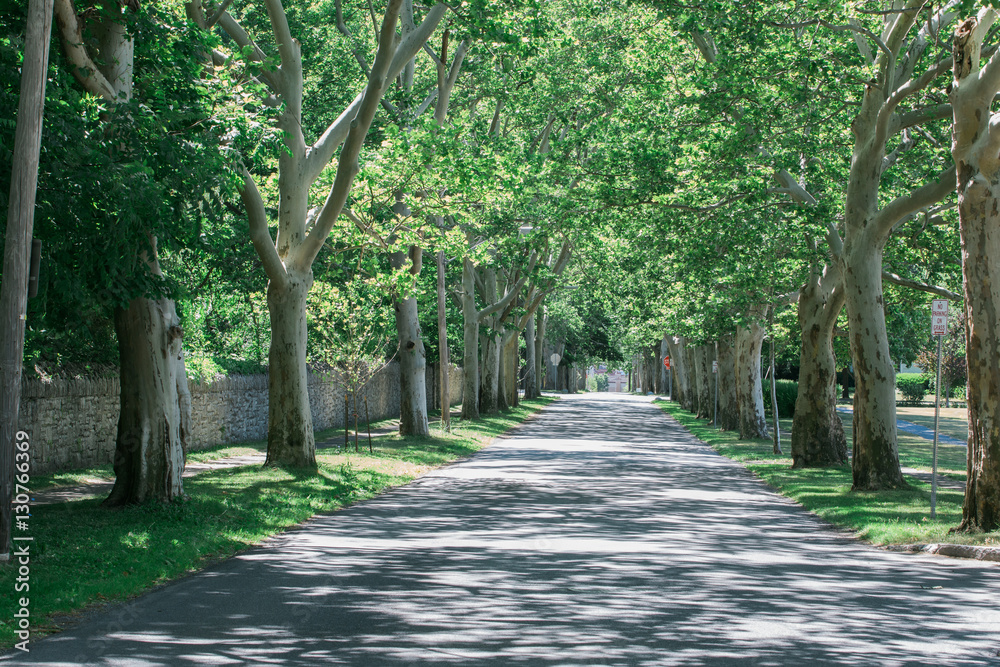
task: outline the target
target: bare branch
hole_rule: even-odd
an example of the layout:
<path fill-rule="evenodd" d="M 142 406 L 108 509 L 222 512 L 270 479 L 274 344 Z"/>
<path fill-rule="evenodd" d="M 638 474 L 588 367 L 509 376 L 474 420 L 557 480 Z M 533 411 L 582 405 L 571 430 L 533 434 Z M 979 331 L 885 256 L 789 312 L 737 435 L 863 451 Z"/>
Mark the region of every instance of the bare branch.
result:
<path fill-rule="evenodd" d="M 951 291 L 941 286 L 936 286 L 904 278 L 888 271 L 883 271 L 882 277 L 885 281 L 913 289 L 926 292 L 943 297 L 950 300 L 960 302 L 965 299 L 962 295 Z"/>
<path fill-rule="evenodd" d="M 436 86 L 429 93 L 422 103 L 416 108 L 414 115 L 418 117 L 422 115 L 436 99 L 438 95 L 438 90 Z"/>
<path fill-rule="evenodd" d="M 895 116 L 895 111 L 901 101 L 925 88 L 938 77 L 948 71 L 951 66 L 951 59 L 943 59 L 927 69 L 919 78 L 909 80 L 894 91 L 880 109 L 876 123 L 876 130 L 873 141 L 876 146 L 886 142 L 892 120 Z"/>
<path fill-rule="evenodd" d="M 440 67 L 444 67 L 445 65 L 437 55 L 429 44 L 425 42 L 422 47 L 425 53 L 427 53 L 435 64 L 436 66 Z"/>
<path fill-rule="evenodd" d="M 72 73 L 79 83 L 89 92 L 108 101 L 114 102 L 117 96 L 114 87 L 100 71 L 91 58 L 83 44 L 82 31 L 72 0 L 56 0 L 54 4 L 54 15 L 60 31 L 60 36 L 67 58 L 72 66 Z"/>
<path fill-rule="evenodd" d="M 206 24 L 206 29 L 209 29 L 213 27 L 217 24 L 232 2 L 232 0 L 225 0 L 207 21 Z"/>
<path fill-rule="evenodd" d="M 504 310 L 519 293 L 530 276 L 526 273 L 514 284 L 501 300 L 487 307 L 482 310 L 478 311 L 477 316 L 480 321 L 489 316 L 499 311 Z M 533 260 L 535 255 L 533 252 Z"/>
<path fill-rule="evenodd" d="M 296 62 L 300 60 L 296 41 L 292 36 L 287 21 L 286 15 L 280 0 L 264 0 L 271 24 L 273 34 L 280 56 L 282 70 L 292 66 Z"/>
<path fill-rule="evenodd" d="M 249 48 L 252 60 L 263 63 L 267 58 L 266 54 L 260 49 L 240 24 L 227 12 L 223 12 L 218 20 L 218 24 L 237 44 L 242 49 Z M 260 74 L 260 80 L 274 93 L 280 95 L 282 91 L 280 77 L 277 72 L 264 70 Z"/>
<path fill-rule="evenodd" d="M 387 78 L 393 59 L 392 53 L 396 24 L 402 0 L 390 0 L 384 16 L 379 36 L 379 44 L 372 70 L 372 76 L 365 90 L 356 116 L 350 124 L 350 130 L 342 149 L 334 182 L 313 228 L 295 251 L 291 261 L 298 267 L 309 267 L 317 255 L 344 207 L 354 178 L 359 170 L 358 155 L 375 113 L 379 101 L 387 86 Z"/>
<path fill-rule="evenodd" d="M 892 135 L 902 130 L 934 121 L 952 117 L 953 110 L 951 104 L 942 104 L 938 105 L 914 110 L 900 114 L 894 114 L 889 127 L 887 134 Z"/>
<path fill-rule="evenodd" d="M 446 119 L 451 96 L 453 90 L 469 47 L 468 40 L 463 40 L 455 51 L 454 59 L 445 77 L 443 66 L 438 69 L 439 88 L 438 103 L 436 107 L 434 116 L 438 123 L 443 125 Z M 446 55 L 443 49 L 442 56 Z"/>
<path fill-rule="evenodd" d="M 956 170 L 954 165 L 940 172 L 929 182 L 908 194 L 897 198 L 882 208 L 870 223 L 876 238 L 884 238 L 899 220 L 911 214 L 937 202 L 956 189 Z"/>
<path fill-rule="evenodd" d="M 271 281 L 283 286 L 288 282 L 287 273 L 268 230 L 267 217 L 262 198 L 251 175 L 245 168 L 243 174 L 243 184 L 239 191 L 246 210 L 251 241 L 261 261 L 266 274 Z"/>
<path fill-rule="evenodd" d="M 903 139 L 895 149 L 890 153 L 886 155 L 883 159 L 881 171 L 884 172 L 889 168 L 896 163 L 901 155 L 915 146 L 916 142 L 907 129 L 903 134 Z"/>
<path fill-rule="evenodd" d="M 897 67 L 893 81 L 893 86 L 898 86 L 900 82 L 910 79 L 913 75 L 916 65 L 928 48 L 931 39 L 938 43 L 938 35 L 941 29 L 951 23 L 957 16 L 956 10 L 961 0 L 948 0 L 936 12 L 932 11 L 932 14 L 913 39 L 906 53 Z"/>
<path fill-rule="evenodd" d="M 772 191 L 786 193 L 794 200 L 800 203 L 810 206 L 816 206 L 817 200 L 807 191 L 785 170 L 782 169 L 775 172 L 774 177 L 778 182 L 782 184 L 783 188 Z"/>
<path fill-rule="evenodd" d="M 359 64 L 366 78 L 370 78 L 371 71 L 366 58 L 360 48 L 353 45 L 353 37 L 344 20 L 342 10 L 342 0 L 336 0 L 335 5 L 336 27 L 348 40 L 352 45 L 352 53 Z"/>
<path fill-rule="evenodd" d="M 865 36 L 874 42 L 879 50 L 890 56 L 892 55 L 886 43 L 877 35 L 860 25 L 838 25 L 822 19 L 814 19 L 806 21 L 789 23 L 765 22 L 773 27 L 795 29 L 819 25 L 827 28 L 836 32 L 850 32 Z"/>
<path fill-rule="evenodd" d="M 718 50 L 714 39 L 710 34 L 702 32 L 697 28 L 691 31 L 692 39 L 706 61 L 710 64 L 714 64 L 717 60 Z"/>
<path fill-rule="evenodd" d="M 862 56 L 868 65 L 873 65 L 875 61 L 874 56 L 863 34 L 857 31 L 853 31 L 852 34 L 855 42 Z M 860 23 L 852 17 L 848 19 L 849 25 L 856 28 L 861 28 Z"/>
<path fill-rule="evenodd" d="M 365 92 L 363 91 L 326 130 L 307 153 L 306 162 L 303 172 L 308 183 L 314 181 L 322 170 L 330 161 L 337 148 L 347 138 L 351 124 L 358 114 Z M 431 8 L 420 25 L 399 44 L 386 74 L 385 86 L 399 75 L 405 65 L 416 53 L 433 32 L 449 8 L 440 2 Z"/>

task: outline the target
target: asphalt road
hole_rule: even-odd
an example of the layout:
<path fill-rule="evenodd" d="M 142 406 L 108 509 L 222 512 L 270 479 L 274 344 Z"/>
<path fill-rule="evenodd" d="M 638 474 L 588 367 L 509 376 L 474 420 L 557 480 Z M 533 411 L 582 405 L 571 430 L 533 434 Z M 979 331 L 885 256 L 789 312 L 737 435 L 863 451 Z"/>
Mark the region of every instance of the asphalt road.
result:
<path fill-rule="evenodd" d="M 645 399 L 604 394 L 565 397 L 514 434 L 467 461 L 427 475 L 411 485 L 309 523 L 260 547 L 32 645 L 30 654 L 8 655 L 6 664 L 59 665 L 680 665 L 1000 665 L 1000 569 L 997 565 L 881 551 L 864 546 L 825 526 L 793 503 L 774 494 L 739 467 L 701 445 Z"/>

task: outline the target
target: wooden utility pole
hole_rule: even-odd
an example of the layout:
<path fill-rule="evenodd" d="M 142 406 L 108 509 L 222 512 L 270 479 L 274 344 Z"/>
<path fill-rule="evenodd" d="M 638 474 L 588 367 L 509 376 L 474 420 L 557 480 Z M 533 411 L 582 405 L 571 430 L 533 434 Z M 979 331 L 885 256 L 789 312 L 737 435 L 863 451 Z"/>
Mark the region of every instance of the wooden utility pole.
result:
<path fill-rule="evenodd" d="M 0 392 L 0 560 L 7 561 L 10 555 L 15 438 L 19 405 L 34 207 L 35 202 L 53 7 L 53 0 L 30 0 L 27 19 L 25 46 L 15 139 L 0 296 L 0 374 L 2 381 Z"/>

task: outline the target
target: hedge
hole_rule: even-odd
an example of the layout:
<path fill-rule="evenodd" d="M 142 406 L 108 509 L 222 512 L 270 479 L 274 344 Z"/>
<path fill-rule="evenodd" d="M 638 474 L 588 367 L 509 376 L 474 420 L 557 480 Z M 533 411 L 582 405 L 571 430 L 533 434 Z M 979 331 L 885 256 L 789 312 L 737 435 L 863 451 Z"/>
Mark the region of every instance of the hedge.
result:
<path fill-rule="evenodd" d="M 929 379 L 923 374 L 914 374 L 900 374 L 896 376 L 896 386 L 900 391 L 902 395 L 904 403 L 918 404 L 923 400 L 929 388 Z"/>
<path fill-rule="evenodd" d="M 779 418 L 790 418 L 794 416 L 794 409 L 797 398 L 798 390 L 798 385 L 796 381 L 780 379 L 776 381 L 775 391 L 778 406 Z M 772 412 L 771 408 L 770 385 L 769 380 L 765 380 L 763 389 L 766 415 L 771 416 Z"/>

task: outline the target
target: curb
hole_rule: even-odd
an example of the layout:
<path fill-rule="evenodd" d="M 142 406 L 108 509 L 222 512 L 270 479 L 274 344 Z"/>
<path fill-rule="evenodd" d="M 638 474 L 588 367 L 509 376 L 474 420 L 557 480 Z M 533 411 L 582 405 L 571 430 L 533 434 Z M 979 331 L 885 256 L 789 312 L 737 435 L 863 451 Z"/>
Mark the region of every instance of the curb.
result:
<path fill-rule="evenodd" d="M 921 553 L 983 561 L 1000 562 L 1000 547 L 989 547 L 943 543 L 933 543 L 931 544 L 915 544 L 886 547 L 891 551 L 910 553 Z"/>

